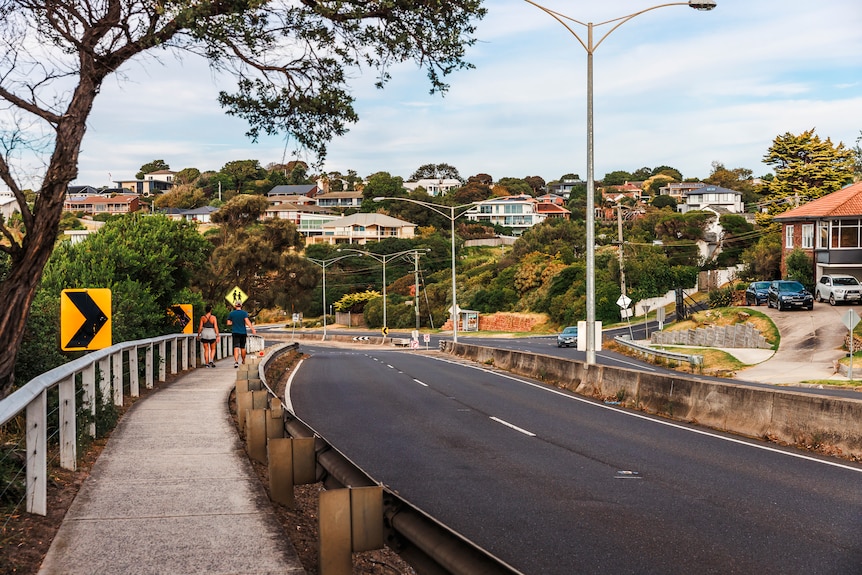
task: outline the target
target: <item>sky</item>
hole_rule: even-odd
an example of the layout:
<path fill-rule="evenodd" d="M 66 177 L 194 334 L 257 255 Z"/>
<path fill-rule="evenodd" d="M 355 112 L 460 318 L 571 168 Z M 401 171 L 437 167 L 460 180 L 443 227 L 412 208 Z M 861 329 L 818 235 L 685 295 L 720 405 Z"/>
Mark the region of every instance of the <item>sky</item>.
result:
<path fill-rule="evenodd" d="M 762 159 L 777 136 L 814 129 L 819 137 L 853 148 L 862 128 L 862 4 L 856 0 L 718 0 L 716 9 L 704 13 L 685 6 L 669 6 L 643 13 L 610 33 L 594 52 L 594 150 L 596 179 L 612 171 L 667 165 L 678 169 L 685 178 L 707 178 L 715 161 L 730 169 L 747 168 L 757 177 L 772 172 Z M 444 96 L 430 95 L 427 77 L 411 62 L 394 67 L 391 81 L 382 91 L 374 87 L 374 70 L 356 76 L 351 84 L 359 120 L 346 135 L 331 142 L 321 171 L 355 171 L 363 177 L 382 171 L 407 179 L 422 165 L 444 163 L 454 166 L 463 178 L 483 172 L 494 178 L 540 176 L 549 182 L 569 173 L 587 177 L 587 52 L 576 37 L 546 13 L 522 0 L 487 0 L 488 15 L 478 23 L 477 42 L 466 55 L 476 69 L 459 71 L 448 77 L 450 89 Z M 187 58 L 179 62 L 167 56 L 131 63 L 107 82 L 97 98 L 82 147 L 77 184 L 103 186 L 120 179 L 132 179 L 143 164 L 161 158 L 175 171 L 190 167 L 215 171 L 231 160 L 257 159 L 262 165 L 312 157 L 294 154 L 294 144 L 282 137 L 263 137 L 255 144 L 245 136 L 246 122 L 226 115 L 215 100 L 219 89 L 231 89 L 230 78 L 214 76 L 204 62 Z M 595 42 L 614 25 L 601 23 L 653 6 L 648 0 L 543 0 L 544 6 L 583 22 L 593 22 Z M 586 42 L 586 25 L 572 24 L 573 31 Z"/>

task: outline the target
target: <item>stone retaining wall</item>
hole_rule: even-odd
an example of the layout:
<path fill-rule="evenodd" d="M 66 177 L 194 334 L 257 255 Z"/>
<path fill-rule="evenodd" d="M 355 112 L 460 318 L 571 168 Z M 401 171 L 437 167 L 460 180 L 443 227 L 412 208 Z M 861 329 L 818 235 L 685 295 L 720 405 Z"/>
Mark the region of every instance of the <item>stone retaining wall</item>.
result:
<path fill-rule="evenodd" d="M 651 334 L 651 343 L 659 345 L 682 345 L 708 347 L 741 348 L 750 348 L 771 349 L 772 345 L 768 343 L 764 337 L 754 325 L 749 323 L 726 326 L 711 326 L 703 328 L 658 332 Z"/>

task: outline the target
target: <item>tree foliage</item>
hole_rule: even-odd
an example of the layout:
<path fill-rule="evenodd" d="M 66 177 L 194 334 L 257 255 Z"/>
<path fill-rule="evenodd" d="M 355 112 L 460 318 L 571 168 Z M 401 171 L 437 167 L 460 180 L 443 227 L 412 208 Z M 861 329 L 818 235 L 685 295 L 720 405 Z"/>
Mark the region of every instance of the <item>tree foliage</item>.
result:
<path fill-rule="evenodd" d="M 852 181 L 853 171 L 853 151 L 844 148 L 843 143 L 833 144 L 829 138 L 822 140 L 810 129 L 798 135 L 789 133 L 776 137 L 764 158 L 764 163 L 772 166 L 775 172 L 775 178 L 767 183 L 764 190 L 767 198 L 772 201 L 769 205 L 769 213 L 775 215 L 794 207 L 796 198 L 813 200 L 835 191 Z"/>
<path fill-rule="evenodd" d="M 248 120 L 250 138 L 282 132 L 318 158 L 324 158 L 328 141 L 347 132 L 347 126 L 357 120 L 347 80 L 360 68 L 376 70 L 380 87 L 389 80 L 391 67 L 411 60 L 427 72 L 432 92 L 446 91 L 445 78 L 454 71 L 471 67 L 465 59 L 465 49 L 474 43 L 475 22 L 486 14 L 480 0 L 427 1 L 374 3 L 334 0 L 291 2 L 202 2 L 183 0 L 167 3 L 133 0 L 112 3 L 94 0 L 0 0 L 0 97 L 4 105 L 0 162 L 0 178 L 17 198 L 26 234 L 22 242 L 3 224 L 1 250 L 11 256 L 11 270 L 0 289 L 5 311 L 0 312 L 0 346 L 6 351 L 0 359 L 0 398 L 10 391 L 15 358 L 39 278 L 51 253 L 68 184 L 77 178 L 81 145 L 91 112 L 105 80 L 133 60 L 142 63 L 145 56 L 168 50 L 206 57 L 213 67 L 236 75 L 235 93 L 221 92 L 219 100 L 229 113 Z M 22 184 L 15 175 L 32 173 L 28 165 L 46 165 L 34 207 L 27 206 Z"/>
<path fill-rule="evenodd" d="M 455 179 L 463 182 L 458 170 L 454 166 L 444 163 L 438 164 L 426 164 L 421 166 L 410 176 L 409 180 L 414 182 L 423 179 Z"/>

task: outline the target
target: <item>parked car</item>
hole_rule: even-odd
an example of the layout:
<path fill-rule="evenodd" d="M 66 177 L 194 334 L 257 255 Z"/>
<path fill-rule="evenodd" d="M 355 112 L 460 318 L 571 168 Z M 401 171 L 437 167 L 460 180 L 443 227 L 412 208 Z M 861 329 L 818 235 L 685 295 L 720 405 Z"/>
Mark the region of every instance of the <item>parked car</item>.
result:
<path fill-rule="evenodd" d="M 577 326 L 570 326 L 565 328 L 562 332 L 557 335 L 557 343 L 558 347 L 569 347 L 573 345 L 577 345 L 578 331 Z"/>
<path fill-rule="evenodd" d="M 835 274 L 823 275 L 817 283 L 815 289 L 815 299 L 820 302 L 827 300 L 833 306 L 840 302 L 858 302 L 862 301 L 862 285 L 853 275 Z"/>
<path fill-rule="evenodd" d="M 767 303 L 768 307 L 774 307 L 781 311 L 790 308 L 797 307 L 812 310 L 814 299 L 812 295 L 800 282 L 792 280 L 771 281 L 768 291 Z"/>
<path fill-rule="evenodd" d="M 746 305 L 754 305 L 758 306 L 767 303 L 768 295 L 768 290 L 770 283 L 769 281 L 754 281 L 756 282 L 751 282 L 745 292 Z"/>

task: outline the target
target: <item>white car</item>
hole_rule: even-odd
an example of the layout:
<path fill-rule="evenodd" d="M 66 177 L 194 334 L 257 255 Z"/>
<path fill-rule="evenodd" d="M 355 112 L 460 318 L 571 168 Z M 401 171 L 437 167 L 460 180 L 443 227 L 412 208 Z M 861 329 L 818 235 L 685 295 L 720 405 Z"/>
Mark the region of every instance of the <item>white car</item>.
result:
<path fill-rule="evenodd" d="M 815 289 L 815 299 L 820 302 L 828 300 L 831 305 L 836 305 L 840 302 L 862 302 L 862 285 L 853 275 L 833 274 L 831 275 L 823 275 L 817 283 Z"/>

